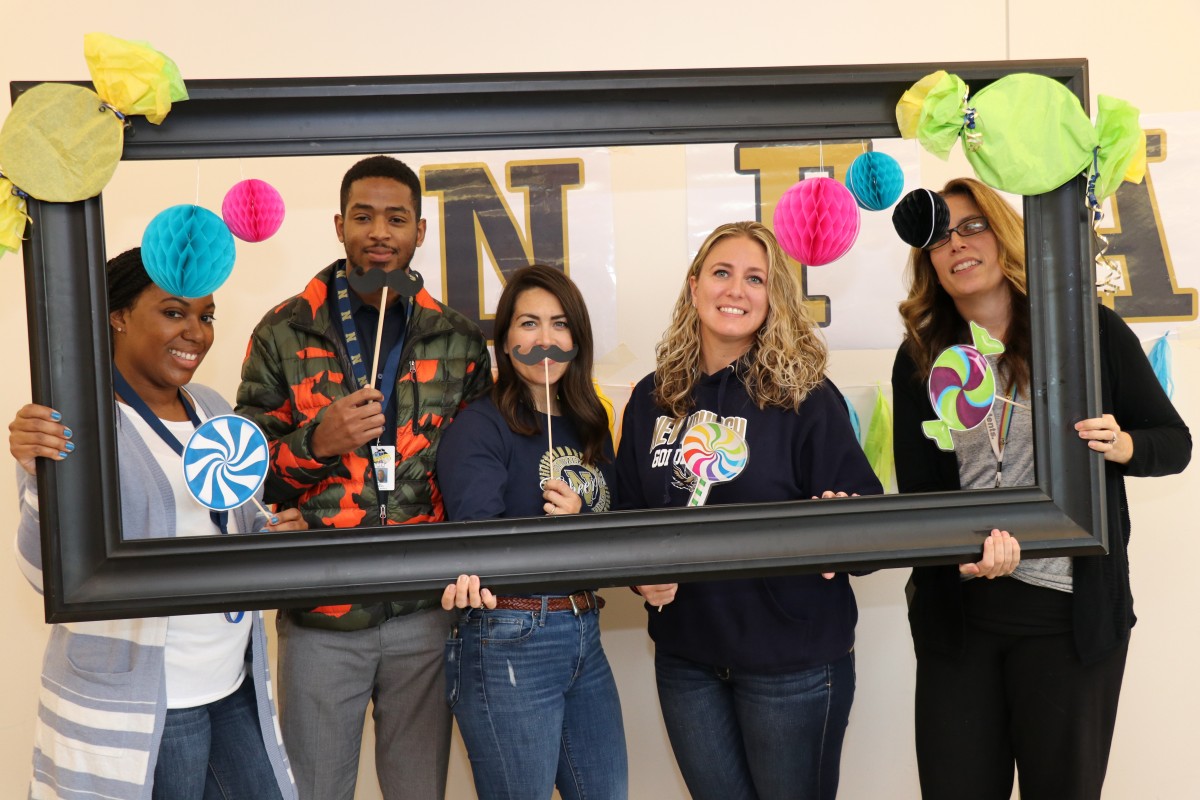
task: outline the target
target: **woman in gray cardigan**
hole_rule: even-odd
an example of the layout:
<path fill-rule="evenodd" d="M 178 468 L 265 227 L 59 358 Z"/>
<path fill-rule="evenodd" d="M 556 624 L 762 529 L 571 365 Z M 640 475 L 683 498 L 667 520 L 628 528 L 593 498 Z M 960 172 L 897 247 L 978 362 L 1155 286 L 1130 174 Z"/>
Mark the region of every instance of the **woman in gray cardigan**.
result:
<path fill-rule="evenodd" d="M 261 611 L 252 612 L 54 624 L 44 658 L 30 797 L 99 797 L 135 800 L 225 798 L 297 798 L 276 722 Z M 119 411 L 116 415 L 123 533 L 127 539 L 255 531 L 263 527 L 250 506 L 242 506 L 223 519 L 200 506 L 186 493 L 179 453 L 193 427 L 209 416 L 230 413 L 230 408 L 213 390 L 188 383 L 213 341 L 213 296 L 192 299 L 172 296 L 150 282 L 136 248 L 109 261 L 108 268 L 114 375 Z M 18 485 L 21 515 L 17 540 L 18 564 L 39 593 L 42 581 L 35 460 L 63 461 L 73 452 L 72 433 L 55 410 L 34 404 L 24 406 L 10 425 L 10 450 L 19 464 Z M 297 511 L 289 510 L 269 519 L 269 531 L 306 528 Z"/>

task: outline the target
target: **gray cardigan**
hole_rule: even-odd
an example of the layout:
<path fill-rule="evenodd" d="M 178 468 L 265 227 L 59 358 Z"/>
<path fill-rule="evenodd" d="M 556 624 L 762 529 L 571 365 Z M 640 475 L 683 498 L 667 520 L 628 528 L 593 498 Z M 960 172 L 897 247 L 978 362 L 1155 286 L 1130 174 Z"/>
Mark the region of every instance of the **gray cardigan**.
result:
<path fill-rule="evenodd" d="M 48 796 L 66 798 L 100 797 L 124 800 L 149 800 L 166 709 L 164 650 L 167 628 L 166 617 L 54 624 L 44 657 L 29 798 Z M 117 413 L 122 525 L 125 539 L 142 539 L 165 532 L 175 536 L 175 507 L 170 482 L 133 426 Z M 262 612 L 254 611 L 248 656 L 248 673 L 253 676 L 262 736 L 284 800 L 296 800 L 297 793 L 275 715 Z M 18 467 L 20 518 L 16 545 L 18 565 L 36 590 L 43 591 L 36 478 Z M 208 416 L 230 413 L 229 405 L 213 390 L 197 385 L 184 387 Z M 240 531 L 258 530 L 252 504 L 233 511 Z"/>

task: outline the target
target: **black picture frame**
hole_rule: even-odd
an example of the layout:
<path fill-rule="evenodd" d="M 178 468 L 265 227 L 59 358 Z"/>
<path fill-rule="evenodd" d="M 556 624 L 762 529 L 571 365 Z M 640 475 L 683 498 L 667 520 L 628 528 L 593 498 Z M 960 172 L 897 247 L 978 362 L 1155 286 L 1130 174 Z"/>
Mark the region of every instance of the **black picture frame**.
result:
<path fill-rule="evenodd" d="M 1103 461 L 1078 443 L 1070 423 L 1098 414 L 1097 317 L 1082 180 L 1073 180 L 1056 191 L 1025 199 L 1029 288 L 1034 345 L 1032 399 L 1035 417 L 1036 485 L 1025 488 L 617 513 L 598 515 L 292 533 L 123 541 L 121 533 L 105 284 L 102 198 L 67 204 L 30 202 L 33 224 L 24 251 L 33 398 L 60 410 L 76 430 L 77 452 L 63 463 L 43 462 L 38 469 L 46 618 L 53 622 L 256 608 L 428 595 L 463 570 L 478 572 L 494 587 L 607 586 L 658 580 L 838 569 L 863 569 L 963 561 L 979 551 L 981 519 L 1019 534 L 1025 555 L 1083 555 L 1105 550 Z M 715 142 L 862 139 L 898 136 L 894 107 L 902 92 L 924 75 L 942 67 L 959 75 L 976 91 L 1007 74 L 1032 71 L 1061 81 L 1087 105 L 1087 72 L 1084 60 L 665 71 L 264 80 L 190 81 L 190 101 L 176 105 L 165 124 L 155 127 L 136 117 L 126 135 L 124 160 L 150 160 Z M 37 82 L 13 82 L 14 99 Z"/>

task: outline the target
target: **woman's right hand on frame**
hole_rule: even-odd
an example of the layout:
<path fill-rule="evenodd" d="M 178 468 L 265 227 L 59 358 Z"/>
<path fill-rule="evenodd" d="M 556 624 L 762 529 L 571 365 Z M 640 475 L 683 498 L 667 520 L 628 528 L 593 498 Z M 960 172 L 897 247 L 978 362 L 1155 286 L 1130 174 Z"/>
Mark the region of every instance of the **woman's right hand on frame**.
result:
<path fill-rule="evenodd" d="M 494 609 L 496 605 L 496 598 L 490 590 L 485 588 L 481 589 L 479 576 L 463 574 L 459 576 L 456 582 L 448 584 L 442 596 L 441 604 L 444 610 L 463 609 L 467 607 Z"/>
<path fill-rule="evenodd" d="M 580 513 L 582 506 L 582 500 L 579 495 L 574 492 L 566 482 L 560 479 L 548 480 L 544 487 L 543 495 L 544 503 L 543 510 L 548 515 L 567 515 Z"/>
<path fill-rule="evenodd" d="M 982 558 L 977 563 L 959 564 L 960 575 L 968 577 L 984 577 L 990 579 L 1010 575 L 1020 563 L 1020 545 L 1016 538 L 1011 536 L 1008 531 L 993 529 L 989 537 L 984 541 Z"/>
<path fill-rule="evenodd" d="M 53 409 L 35 404 L 27 404 L 21 408 L 9 426 L 10 435 L 9 442 L 10 452 L 24 470 L 31 475 L 36 473 L 36 458 L 41 457 L 62 462 L 76 447 L 70 440 L 72 431 L 60 422 L 61 416 Z"/>
<path fill-rule="evenodd" d="M 678 587 L 678 583 L 669 583 L 671 584 L 647 585 L 639 585 L 634 587 L 635 591 L 642 595 L 646 602 L 660 609 L 665 605 L 670 603 L 674 600 Z"/>

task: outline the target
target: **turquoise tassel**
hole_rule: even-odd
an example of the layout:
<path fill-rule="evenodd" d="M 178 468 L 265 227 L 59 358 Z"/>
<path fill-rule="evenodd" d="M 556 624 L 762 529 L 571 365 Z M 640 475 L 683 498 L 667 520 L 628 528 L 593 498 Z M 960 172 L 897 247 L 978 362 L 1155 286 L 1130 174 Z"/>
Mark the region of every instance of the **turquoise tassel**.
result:
<path fill-rule="evenodd" d="M 1171 374 L 1172 369 L 1171 362 L 1171 349 L 1167 339 L 1169 334 L 1164 334 L 1153 346 L 1149 355 L 1149 361 L 1158 380 L 1168 398 L 1173 398 L 1174 384 Z"/>
<path fill-rule="evenodd" d="M 859 418 L 855 408 L 849 400 L 843 397 L 844 402 L 848 412 L 856 440 L 862 443 L 861 427 Z"/>

